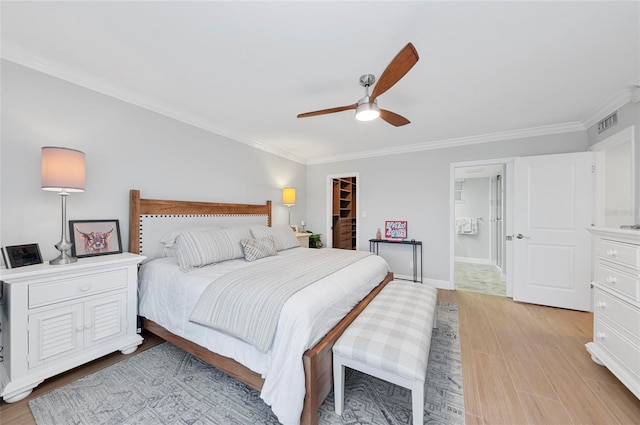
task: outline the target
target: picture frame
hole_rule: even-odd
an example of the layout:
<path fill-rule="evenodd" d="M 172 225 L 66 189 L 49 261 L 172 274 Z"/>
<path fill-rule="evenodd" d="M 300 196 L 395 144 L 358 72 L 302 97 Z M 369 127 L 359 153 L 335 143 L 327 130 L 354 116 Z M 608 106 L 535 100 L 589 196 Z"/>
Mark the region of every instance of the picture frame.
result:
<path fill-rule="evenodd" d="M 122 253 L 122 246 L 118 219 L 103 219 L 99 220 L 70 220 L 69 223 L 70 232 L 69 233 L 72 246 L 71 250 L 72 256 L 79 258 Z"/>
<path fill-rule="evenodd" d="M 34 243 L 35 244 L 29 244 L 6 246 L 2 248 L 2 255 L 6 268 L 9 269 L 43 263 L 38 244 Z"/>
<path fill-rule="evenodd" d="M 385 222 L 384 232 L 384 236 L 387 240 L 396 241 L 401 241 L 408 238 L 408 222 L 400 220 L 389 220 Z"/>

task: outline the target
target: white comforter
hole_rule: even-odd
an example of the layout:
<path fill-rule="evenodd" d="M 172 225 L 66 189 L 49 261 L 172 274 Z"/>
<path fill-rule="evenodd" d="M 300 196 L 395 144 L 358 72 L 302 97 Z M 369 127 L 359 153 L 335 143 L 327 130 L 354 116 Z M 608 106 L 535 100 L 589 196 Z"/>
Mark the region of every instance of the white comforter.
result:
<path fill-rule="evenodd" d="M 231 336 L 188 320 L 192 310 L 200 295 L 210 283 L 223 274 L 250 264 L 244 260 L 234 260 L 203 268 L 187 273 L 181 272 L 175 258 L 163 258 L 150 261 L 141 267 L 139 283 L 139 314 L 157 323 L 173 333 L 224 356 L 232 358 L 262 376 L 265 380 L 261 395 L 282 424 L 299 424 L 305 394 L 302 356 L 306 349 L 313 347 L 329 330 L 382 280 L 390 269 L 387 264 L 380 256 L 369 256 L 307 287 L 293 295 L 283 307 L 272 347 L 264 354 L 252 346 Z M 295 248 L 278 252 L 279 256 L 295 256 L 305 252 L 306 248 Z M 266 258 L 258 261 L 270 261 Z"/>

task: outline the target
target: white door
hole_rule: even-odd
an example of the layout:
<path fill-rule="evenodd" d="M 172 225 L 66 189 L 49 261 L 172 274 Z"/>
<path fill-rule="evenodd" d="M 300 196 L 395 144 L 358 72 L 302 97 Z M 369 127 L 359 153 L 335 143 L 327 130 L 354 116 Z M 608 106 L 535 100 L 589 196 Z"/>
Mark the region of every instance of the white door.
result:
<path fill-rule="evenodd" d="M 515 205 L 514 224 L 514 274 L 513 299 L 518 301 L 584 311 L 590 311 L 590 284 L 591 278 L 590 255 L 590 236 L 586 228 L 591 225 L 593 186 L 591 152 L 516 158 L 514 162 Z"/>

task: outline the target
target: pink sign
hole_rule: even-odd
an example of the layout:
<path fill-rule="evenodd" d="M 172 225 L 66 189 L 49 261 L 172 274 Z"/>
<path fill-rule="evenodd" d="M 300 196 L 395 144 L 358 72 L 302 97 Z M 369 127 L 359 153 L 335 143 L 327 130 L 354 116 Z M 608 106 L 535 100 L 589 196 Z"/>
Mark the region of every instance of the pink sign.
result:
<path fill-rule="evenodd" d="M 408 233 L 407 229 L 408 229 L 407 221 L 385 221 L 385 238 L 392 240 L 402 240 L 408 238 Z"/>

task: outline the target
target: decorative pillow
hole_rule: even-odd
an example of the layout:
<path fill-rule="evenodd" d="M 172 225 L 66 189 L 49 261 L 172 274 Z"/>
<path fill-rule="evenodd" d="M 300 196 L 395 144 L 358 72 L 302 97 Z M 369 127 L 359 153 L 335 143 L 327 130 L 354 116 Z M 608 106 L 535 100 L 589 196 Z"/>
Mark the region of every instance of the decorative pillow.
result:
<path fill-rule="evenodd" d="M 230 238 L 229 233 L 225 229 L 217 230 L 181 233 L 176 239 L 177 249 L 177 257 L 181 269 L 187 271 L 199 267 L 241 257 L 233 257 L 238 254 L 234 243 Z"/>
<path fill-rule="evenodd" d="M 257 239 L 252 239 L 242 240 L 241 242 L 245 255 L 245 259 L 249 262 L 268 257 L 277 255 L 274 241 L 272 237 Z"/>
<path fill-rule="evenodd" d="M 263 239 L 271 236 L 273 238 L 275 245 L 277 251 L 298 247 L 301 246 L 291 227 L 287 226 L 272 227 L 260 226 L 255 226 L 250 229 L 255 239 Z"/>
<path fill-rule="evenodd" d="M 206 227 L 197 227 L 178 230 L 170 232 L 162 236 L 160 242 L 163 246 L 163 255 L 166 257 L 177 257 L 177 246 L 176 242 L 179 235 L 188 232 L 207 231 L 216 230 L 220 228 L 216 226 L 208 226 Z"/>
<path fill-rule="evenodd" d="M 239 226 L 235 227 L 231 227 L 221 230 L 227 235 L 228 239 L 232 245 L 231 259 L 243 258 L 245 256 L 241 242 L 244 240 L 251 239 L 253 238 L 249 226 Z"/>

